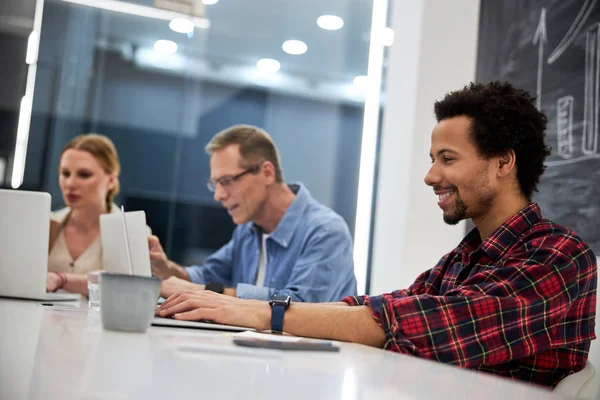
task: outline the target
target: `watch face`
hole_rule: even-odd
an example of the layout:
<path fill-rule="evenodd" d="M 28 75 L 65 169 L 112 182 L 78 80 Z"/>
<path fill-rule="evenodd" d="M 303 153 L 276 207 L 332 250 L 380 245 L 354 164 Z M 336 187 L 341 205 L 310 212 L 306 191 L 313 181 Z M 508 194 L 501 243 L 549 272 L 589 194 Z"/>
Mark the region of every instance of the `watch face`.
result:
<path fill-rule="evenodd" d="M 289 306 L 290 302 L 291 302 L 291 298 L 290 296 L 280 295 L 274 294 L 276 295 L 271 296 L 269 303 L 273 306 L 274 305 L 282 305 Z"/>

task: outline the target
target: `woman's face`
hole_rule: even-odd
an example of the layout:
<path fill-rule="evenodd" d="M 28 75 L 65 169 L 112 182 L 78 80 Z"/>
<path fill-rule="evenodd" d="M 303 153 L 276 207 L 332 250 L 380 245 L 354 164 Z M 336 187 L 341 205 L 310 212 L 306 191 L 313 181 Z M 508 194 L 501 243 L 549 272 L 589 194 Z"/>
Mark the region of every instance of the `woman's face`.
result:
<path fill-rule="evenodd" d="M 116 179 L 114 175 L 107 174 L 92 154 L 82 150 L 69 149 L 62 154 L 59 169 L 59 184 L 66 205 L 72 209 L 87 209 L 91 208 L 105 210 L 105 201 L 107 193 L 114 187 Z"/>

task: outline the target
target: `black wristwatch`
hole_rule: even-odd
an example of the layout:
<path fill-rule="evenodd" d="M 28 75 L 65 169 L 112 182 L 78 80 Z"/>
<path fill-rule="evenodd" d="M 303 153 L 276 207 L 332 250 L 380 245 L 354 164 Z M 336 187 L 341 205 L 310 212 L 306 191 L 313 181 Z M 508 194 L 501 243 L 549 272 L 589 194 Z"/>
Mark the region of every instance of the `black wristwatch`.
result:
<path fill-rule="evenodd" d="M 269 303 L 272 311 L 271 316 L 271 329 L 272 333 L 277 333 L 281 334 L 283 331 L 283 326 L 284 316 L 285 312 L 289 306 L 291 301 L 291 297 L 282 295 L 274 294 L 270 299 Z"/>
<path fill-rule="evenodd" d="M 210 282 L 205 285 L 205 290 L 207 290 L 215 292 L 221 294 L 224 292 L 224 285 L 220 283 L 214 282 Z"/>

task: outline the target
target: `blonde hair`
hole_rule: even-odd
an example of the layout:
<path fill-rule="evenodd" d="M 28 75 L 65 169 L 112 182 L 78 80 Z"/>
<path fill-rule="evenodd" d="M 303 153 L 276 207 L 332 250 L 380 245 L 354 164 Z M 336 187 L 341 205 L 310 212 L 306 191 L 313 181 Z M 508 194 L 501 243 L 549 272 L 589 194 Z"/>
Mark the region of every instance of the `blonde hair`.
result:
<path fill-rule="evenodd" d="M 255 126 L 247 125 L 235 125 L 216 134 L 206 146 L 205 150 L 210 156 L 215 151 L 234 144 L 239 145 L 239 150 L 244 168 L 248 168 L 261 162 L 266 160 L 272 163 L 275 169 L 275 178 L 276 182 L 281 183 L 284 181 L 279 154 L 274 142 L 267 132 L 262 129 Z"/>
<path fill-rule="evenodd" d="M 119 192 L 120 187 L 118 177 L 120 173 L 120 164 L 115 145 L 109 138 L 103 135 L 91 133 L 77 136 L 70 141 L 63 149 L 61 153 L 61 157 L 67 150 L 71 149 L 85 151 L 89 153 L 95 158 L 106 173 L 110 175 L 116 174 L 116 178 L 114 187 L 108 191 L 105 201 L 108 213 L 110 212 L 114 198 Z"/>

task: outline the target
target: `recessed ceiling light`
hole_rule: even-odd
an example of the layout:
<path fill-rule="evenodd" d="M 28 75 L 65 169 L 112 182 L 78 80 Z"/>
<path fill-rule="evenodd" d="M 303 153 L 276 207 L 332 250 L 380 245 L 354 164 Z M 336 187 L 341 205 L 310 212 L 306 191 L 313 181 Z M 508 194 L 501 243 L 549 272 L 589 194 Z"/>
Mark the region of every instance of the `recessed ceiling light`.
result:
<path fill-rule="evenodd" d="M 257 67 L 260 71 L 273 73 L 278 71 L 280 68 L 280 64 L 277 60 L 268 58 L 262 58 L 264 59 L 260 59 L 257 63 Z"/>
<path fill-rule="evenodd" d="M 202 0 L 203 4 L 206 5 L 212 5 L 216 4 L 219 0 Z"/>
<path fill-rule="evenodd" d="M 177 18 L 170 21 L 169 25 L 170 29 L 176 32 L 181 33 L 187 34 L 193 32 L 194 28 L 194 23 L 190 19 L 182 18 Z"/>
<path fill-rule="evenodd" d="M 283 43 L 282 48 L 286 53 L 294 55 L 299 55 L 304 54 L 307 50 L 307 45 L 303 41 L 297 40 L 288 40 Z"/>
<path fill-rule="evenodd" d="M 157 40 L 154 45 L 154 50 L 162 54 L 172 54 L 176 52 L 178 48 L 177 44 L 175 42 L 168 40 Z"/>
<path fill-rule="evenodd" d="M 360 76 L 356 76 L 353 80 L 353 85 L 357 88 L 363 90 L 365 89 L 368 82 L 368 77 L 364 75 L 358 75 Z"/>
<path fill-rule="evenodd" d="M 388 46 L 388 47 L 392 45 L 394 41 L 394 32 L 391 28 L 387 27 L 386 27 L 383 32 L 383 42 L 384 46 Z"/>
<path fill-rule="evenodd" d="M 337 16 L 333 15 L 322 15 L 317 19 L 317 23 L 320 28 L 327 30 L 338 30 L 342 28 L 344 24 L 343 19 Z"/>

